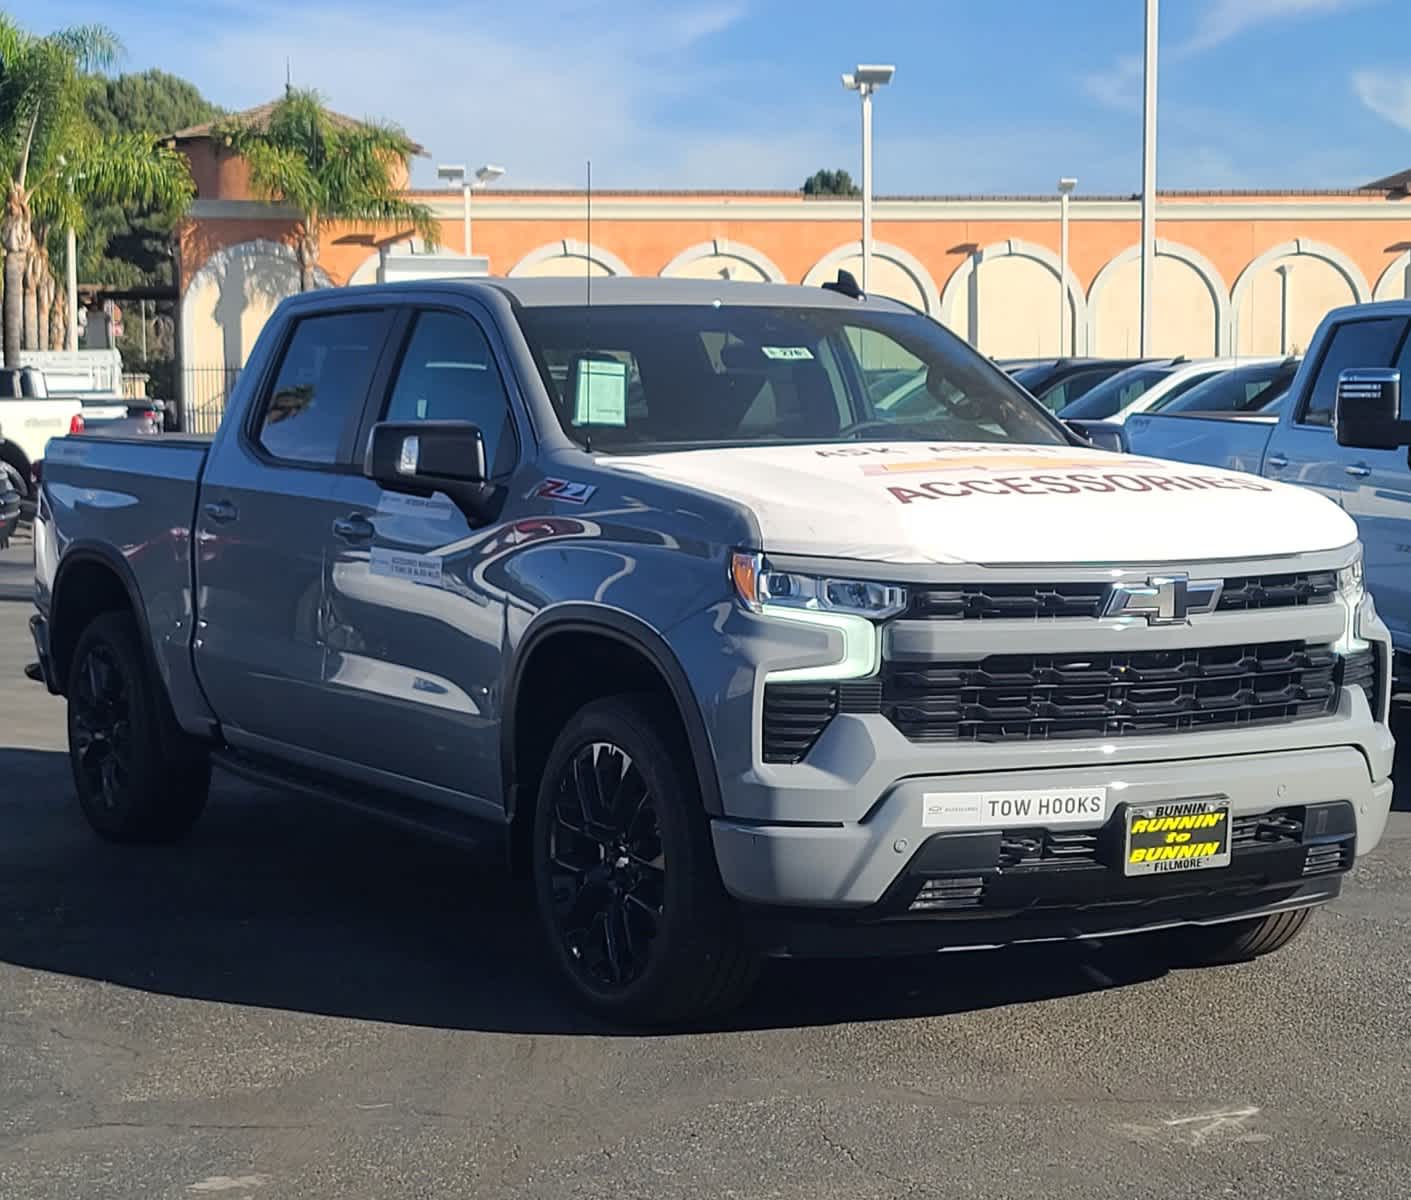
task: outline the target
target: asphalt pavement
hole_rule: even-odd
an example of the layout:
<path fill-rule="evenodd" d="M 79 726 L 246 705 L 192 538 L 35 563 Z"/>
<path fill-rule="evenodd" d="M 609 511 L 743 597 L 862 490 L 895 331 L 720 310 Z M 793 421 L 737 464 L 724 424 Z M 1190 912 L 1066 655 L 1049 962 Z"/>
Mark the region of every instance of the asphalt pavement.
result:
<path fill-rule="evenodd" d="M 749 1006 L 723 1027 L 663 1036 L 627 1036 L 580 1017 L 554 990 L 525 898 L 490 865 L 294 796 L 222 780 L 192 840 L 177 849 L 121 849 L 98 842 L 80 822 L 66 768 L 62 704 L 25 680 L 27 604 L 0 602 L 0 1194 L 5 1200 L 223 1198 L 676 1198 L 1087 1197 L 1405 1197 L 1411 1189 L 1411 961 L 1411 813 L 1396 812 L 1384 844 L 1358 866 L 1341 900 L 1284 953 L 1219 971 L 1162 973 L 1121 949 L 1050 949 L 881 963 L 774 964 Z M 1399 761 L 1400 809 L 1411 809 L 1411 753 Z"/>

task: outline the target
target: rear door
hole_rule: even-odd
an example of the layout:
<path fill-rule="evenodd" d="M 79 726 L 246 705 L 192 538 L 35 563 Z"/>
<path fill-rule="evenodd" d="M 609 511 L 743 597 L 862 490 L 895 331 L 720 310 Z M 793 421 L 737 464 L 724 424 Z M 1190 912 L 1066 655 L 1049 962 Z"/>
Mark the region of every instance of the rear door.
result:
<path fill-rule="evenodd" d="M 322 619 L 326 602 L 325 577 L 335 542 L 334 522 L 345 510 L 338 488 L 354 468 L 353 449 L 369 389 L 389 334 L 391 309 L 329 302 L 332 308 L 292 320 L 262 379 L 243 425 L 221 429 L 204 476 L 196 519 L 198 600 L 195 657 L 199 679 L 232 744 L 278 754 L 293 750 L 337 755 L 342 739 L 326 700 Z"/>
<path fill-rule="evenodd" d="M 1361 367 L 1390 367 L 1402 342 L 1408 323 L 1405 317 L 1373 317 L 1346 321 L 1335 326 L 1324 342 L 1310 384 L 1289 421 L 1281 421 L 1272 434 L 1264 462 L 1264 475 L 1280 481 L 1312 487 L 1342 504 L 1351 478 L 1346 470 L 1362 452 L 1338 446 L 1332 432 L 1332 416 L 1338 378 L 1343 370 Z"/>
<path fill-rule="evenodd" d="M 506 613 L 502 594 L 487 586 L 476 570 L 492 546 L 494 522 L 469 519 L 443 494 L 423 498 L 388 491 L 360 474 L 341 481 L 338 516 L 344 529 L 334 550 L 325 628 L 329 693 L 345 737 L 344 755 L 401 788 L 408 781 L 426 785 L 428 797 L 474 812 L 493 811 L 499 804 L 498 703 Z M 471 301 L 413 307 L 401 328 L 400 347 L 372 409 L 374 421 L 467 420 L 481 428 L 492 478 L 507 485 L 529 433 L 511 399 L 512 387 L 492 324 Z"/>
<path fill-rule="evenodd" d="M 1398 649 L 1411 651 L 1411 470 L 1406 449 L 1378 450 L 1339 448 L 1345 457 L 1345 506 L 1357 523 L 1364 548 L 1367 585 L 1377 602 L 1378 611 L 1393 632 Z M 1403 387 L 1411 386 L 1411 334 L 1405 334 L 1396 363 L 1402 374 Z"/>

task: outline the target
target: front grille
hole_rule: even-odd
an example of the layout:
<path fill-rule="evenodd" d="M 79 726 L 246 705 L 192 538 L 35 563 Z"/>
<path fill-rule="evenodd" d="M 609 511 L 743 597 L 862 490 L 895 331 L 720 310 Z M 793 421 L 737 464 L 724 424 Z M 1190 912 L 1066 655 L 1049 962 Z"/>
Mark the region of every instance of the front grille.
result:
<path fill-rule="evenodd" d="M 1307 849 L 1302 875 L 1307 876 L 1350 870 L 1353 864 L 1354 846 L 1352 841 L 1343 841 L 1311 846 Z"/>
<path fill-rule="evenodd" d="M 882 670 L 882 711 L 908 739 L 924 742 L 990 742 L 1141 735 L 1322 717 L 1335 707 L 1337 658 L 1329 647 L 1284 642 L 1181 650 L 1155 650 L 1092 654 L 990 656 L 974 662 L 917 662 L 888 660 Z"/>
<path fill-rule="evenodd" d="M 1097 831 L 1066 832 L 1042 830 L 1006 832 L 1001 839 L 999 853 L 999 866 L 1006 867 L 1093 862 L 1097 855 L 1099 840 Z"/>
<path fill-rule="evenodd" d="M 924 882 L 909 906 L 909 911 L 918 912 L 950 910 L 981 907 L 984 901 L 985 881 L 982 877 L 928 879 Z"/>
<path fill-rule="evenodd" d="M 1364 691 L 1369 706 L 1374 716 L 1380 716 L 1379 701 L 1379 656 L 1372 647 L 1346 654 L 1343 658 L 1342 685 L 1349 687 L 1359 687 Z"/>
<path fill-rule="evenodd" d="M 1100 618 L 1113 584 L 1108 580 L 1076 583 L 1004 583 L 964 584 L 910 588 L 907 618 L 932 620 Z M 1332 602 L 1336 589 L 1336 572 L 1321 571 L 1224 578 L 1216 612 L 1280 608 Z"/>

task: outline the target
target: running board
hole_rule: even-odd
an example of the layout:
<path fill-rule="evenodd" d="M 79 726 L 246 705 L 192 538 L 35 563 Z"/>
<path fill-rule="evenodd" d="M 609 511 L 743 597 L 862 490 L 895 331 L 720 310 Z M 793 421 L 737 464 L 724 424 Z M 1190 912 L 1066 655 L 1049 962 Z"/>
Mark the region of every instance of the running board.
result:
<path fill-rule="evenodd" d="M 507 843 L 507 826 L 500 826 L 455 810 L 360 785 L 333 780 L 289 765 L 227 748 L 211 751 L 211 765 L 248 782 L 267 787 L 293 791 L 313 799 L 330 802 L 422 835 L 469 850 L 484 851 L 490 847 L 503 856 Z"/>

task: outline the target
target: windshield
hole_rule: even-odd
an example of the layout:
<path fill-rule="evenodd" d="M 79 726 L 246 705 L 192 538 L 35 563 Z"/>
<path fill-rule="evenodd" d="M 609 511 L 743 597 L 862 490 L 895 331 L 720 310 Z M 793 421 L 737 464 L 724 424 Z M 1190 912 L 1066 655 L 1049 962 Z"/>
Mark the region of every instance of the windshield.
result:
<path fill-rule="evenodd" d="M 1119 373 L 1097 385 L 1062 410 L 1060 415 L 1065 419 L 1101 420 L 1113 416 L 1126 408 L 1159 381 L 1167 377 L 1175 369 L 1171 367 L 1133 367 Z"/>
<path fill-rule="evenodd" d="M 1009 374 L 1018 382 L 1031 391 L 1045 383 L 1054 371 L 1054 364 L 1049 363 L 1035 365 L 1006 368 Z"/>
<path fill-rule="evenodd" d="M 1273 400 L 1290 382 L 1296 367 L 1282 363 L 1273 363 L 1231 369 L 1194 387 L 1161 410 L 1168 414 L 1191 413 L 1238 413 L 1258 411 Z"/>
<path fill-rule="evenodd" d="M 563 430 L 576 442 L 607 453 L 639 453 L 649 450 L 850 440 L 959 441 L 1065 444 L 1064 433 L 995 366 L 937 323 L 916 314 L 815 308 L 657 305 L 521 308 L 519 322 L 537 359 Z"/>

